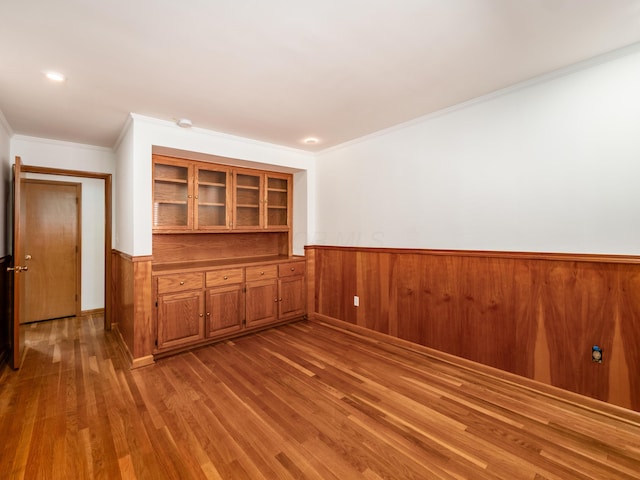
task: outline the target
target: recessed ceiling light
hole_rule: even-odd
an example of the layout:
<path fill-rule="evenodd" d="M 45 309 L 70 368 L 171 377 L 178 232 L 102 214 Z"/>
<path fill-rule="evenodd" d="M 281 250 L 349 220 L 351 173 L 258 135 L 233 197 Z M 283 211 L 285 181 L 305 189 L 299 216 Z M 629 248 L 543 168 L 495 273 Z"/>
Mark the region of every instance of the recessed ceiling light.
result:
<path fill-rule="evenodd" d="M 50 80 L 56 82 L 64 82 L 67 78 L 62 74 L 58 72 L 50 71 L 47 72 L 44 72 L 45 76 Z"/>
<path fill-rule="evenodd" d="M 192 121 L 188 119 L 184 118 L 180 118 L 182 119 L 178 119 L 176 122 L 177 125 L 183 128 L 188 128 L 192 127 Z"/>
<path fill-rule="evenodd" d="M 304 143 L 308 145 L 313 145 L 319 143 L 319 139 L 318 139 L 314 137 L 308 137 L 303 140 Z"/>

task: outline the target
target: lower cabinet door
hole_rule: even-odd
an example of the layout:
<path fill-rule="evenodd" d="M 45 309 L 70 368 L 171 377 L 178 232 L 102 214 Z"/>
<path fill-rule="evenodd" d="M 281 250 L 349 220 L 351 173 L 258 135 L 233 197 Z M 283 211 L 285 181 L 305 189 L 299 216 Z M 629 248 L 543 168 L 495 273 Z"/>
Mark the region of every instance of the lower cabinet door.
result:
<path fill-rule="evenodd" d="M 224 335 L 241 330 L 244 318 L 245 308 L 245 298 L 242 285 L 234 285 L 234 286 L 211 288 L 206 291 L 206 334 L 207 338 Z"/>
<path fill-rule="evenodd" d="M 162 295 L 158 296 L 157 349 L 167 349 L 190 344 L 204 339 L 204 295 L 202 290 Z"/>
<path fill-rule="evenodd" d="M 278 316 L 280 320 L 282 320 L 299 316 L 304 315 L 306 307 L 305 284 L 304 276 L 296 276 L 294 277 L 287 277 L 279 279 Z"/>
<path fill-rule="evenodd" d="M 278 292 L 278 286 L 277 279 L 271 279 L 262 281 L 250 282 L 246 284 L 246 323 L 247 327 L 258 326 L 276 322 L 277 318 Z"/>

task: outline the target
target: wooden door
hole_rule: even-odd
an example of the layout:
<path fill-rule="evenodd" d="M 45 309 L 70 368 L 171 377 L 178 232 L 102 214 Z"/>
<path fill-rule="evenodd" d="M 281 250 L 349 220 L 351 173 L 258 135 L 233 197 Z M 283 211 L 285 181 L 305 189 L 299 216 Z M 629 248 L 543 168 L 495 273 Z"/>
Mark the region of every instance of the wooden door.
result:
<path fill-rule="evenodd" d="M 21 261 L 24 257 L 21 233 L 21 183 L 23 176 L 20 157 L 16 157 L 15 163 L 13 167 L 13 176 L 12 181 L 13 195 L 11 196 L 12 210 L 12 265 L 6 269 L 13 272 L 13 281 L 10 283 L 12 292 L 9 293 L 10 303 L 10 308 L 13 312 L 12 317 L 10 337 L 11 345 L 11 366 L 15 369 L 19 368 L 22 353 L 24 350 L 24 336 L 20 335 L 20 325 L 22 316 L 21 301 L 23 294 L 23 278 L 27 273 L 27 267 Z"/>
<path fill-rule="evenodd" d="M 74 316 L 79 315 L 80 285 L 80 210 L 81 184 L 75 183 L 26 179 L 22 181 L 23 198 L 22 226 L 25 264 L 29 269 L 29 275 L 24 277 L 24 286 L 22 323 Z"/>

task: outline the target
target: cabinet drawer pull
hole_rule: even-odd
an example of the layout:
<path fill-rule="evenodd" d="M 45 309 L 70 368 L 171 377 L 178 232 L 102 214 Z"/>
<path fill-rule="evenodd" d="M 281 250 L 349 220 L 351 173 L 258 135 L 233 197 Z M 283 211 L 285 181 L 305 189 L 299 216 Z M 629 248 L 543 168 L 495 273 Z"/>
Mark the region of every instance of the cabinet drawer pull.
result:
<path fill-rule="evenodd" d="M 291 267 L 290 269 L 292 272 L 295 271 L 295 267 Z"/>
<path fill-rule="evenodd" d="M 262 270 L 260 273 L 261 276 L 265 274 L 264 270 L 263 272 Z"/>
<path fill-rule="evenodd" d="M 226 280 L 228 279 L 228 276 L 225 275 L 224 277 L 223 275 L 223 279 Z"/>
<path fill-rule="evenodd" d="M 180 285 L 184 285 L 185 282 L 184 281 L 180 281 Z"/>

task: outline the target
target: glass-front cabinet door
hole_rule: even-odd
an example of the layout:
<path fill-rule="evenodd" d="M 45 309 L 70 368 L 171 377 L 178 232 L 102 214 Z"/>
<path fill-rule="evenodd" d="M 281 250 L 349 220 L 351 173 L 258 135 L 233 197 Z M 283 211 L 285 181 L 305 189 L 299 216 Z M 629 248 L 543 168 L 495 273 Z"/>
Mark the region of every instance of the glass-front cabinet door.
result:
<path fill-rule="evenodd" d="M 258 229 L 262 228 L 263 222 L 263 187 L 264 175 L 253 171 L 248 170 L 236 169 L 234 172 L 234 185 L 235 189 L 234 200 L 234 208 L 233 229 Z"/>
<path fill-rule="evenodd" d="M 266 174 L 266 203 L 265 228 L 271 229 L 280 227 L 287 228 L 290 226 L 290 179 L 290 175 Z"/>
<path fill-rule="evenodd" d="M 187 163 L 181 163 L 173 161 L 169 163 L 164 163 L 156 160 L 153 164 L 153 229 L 189 230 L 193 227 L 191 211 L 193 199 L 191 177 L 191 166 Z"/>
<path fill-rule="evenodd" d="M 195 216 L 194 223 L 196 229 L 205 230 L 227 229 L 231 228 L 230 208 L 231 198 L 231 193 L 230 182 L 231 178 L 230 169 L 218 166 L 214 167 L 202 167 L 198 166 L 196 169 L 195 186 L 196 191 L 195 196 Z"/>

